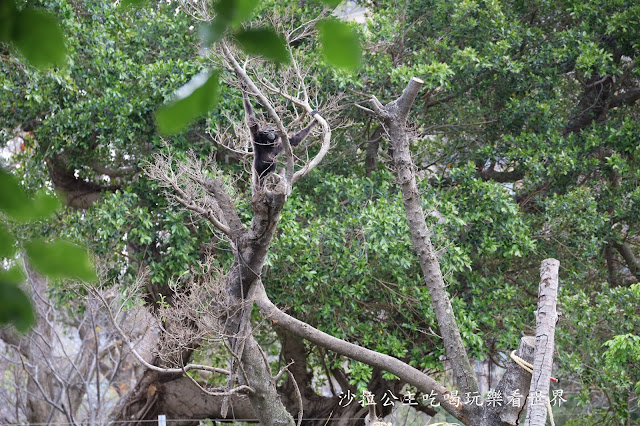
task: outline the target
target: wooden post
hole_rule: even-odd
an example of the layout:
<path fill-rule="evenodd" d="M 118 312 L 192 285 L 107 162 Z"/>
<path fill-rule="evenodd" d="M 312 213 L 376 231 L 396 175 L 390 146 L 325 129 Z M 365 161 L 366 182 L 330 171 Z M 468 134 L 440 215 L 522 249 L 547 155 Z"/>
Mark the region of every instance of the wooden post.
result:
<path fill-rule="evenodd" d="M 496 388 L 496 394 L 503 397 L 502 403 L 493 405 L 485 404 L 483 419 L 479 426 L 494 426 L 498 425 L 505 426 L 510 425 L 514 426 L 519 424 L 522 419 L 520 418 L 526 403 L 527 390 L 530 386 L 531 379 L 531 375 L 528 371 L 524 369 L 510 358 L 507 362 L 507 369 Z M 533 364 L 535 348 L 535 337 L 531 336 L 524 336 L 521 340 L 518 350 L 516 351 L 516 355 L 528 363 Z"/>
<path fill-rule="evenodd" d="M 529 393 L 525 426 L 544 426 L 546 421 L 549 402 L 548 397 L 549 393 L 551 372 L 553 361 L 555 327 L 558 317 L 556 309 L 557 303 L 558 279 L 559 261 L 555 259 L 547 259 L 542 262 L 540 272 L 541 279 L 538 298 L 538 309 L 536 315 L 536 342 L 533 366 L 533 370 Z"/>

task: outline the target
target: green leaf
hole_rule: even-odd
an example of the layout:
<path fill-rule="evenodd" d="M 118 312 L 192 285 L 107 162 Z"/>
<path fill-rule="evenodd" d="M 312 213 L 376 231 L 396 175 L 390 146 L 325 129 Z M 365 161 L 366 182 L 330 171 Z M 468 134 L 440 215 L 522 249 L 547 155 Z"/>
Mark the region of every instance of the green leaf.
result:
<path fill-rule="evenodd" d="M 10 233 L 5 224 L 0 223 L 0 259 L 4 258 L 8 258 L 13 256 L 16 250 L 15 244 L 15 240 L 14 236 Z"/>
<path fill-rule="evenodd" d="M 0 269 L 0 281 L 1 283 L 13 286 L 17 286 L 24 282 L 26 278 L 23 271 L 21 267 L 15 266 L 8 270 Z"/>
<path fill-rule="evenodd" d="M 13 31 L 15 20 L 16 9 L 15 8 L 15 4 L 13 0 L 4 1 L 0 1 L 0 42 L 6 42 L 11 41 L 11 36 Z"/>
<path fill-rule="evenodd" d="M 221 0 L 214 5 L 214 8 L 217 14 L 216 20 L 219 17 L 231 26 L 235 28 L 239 26 L 243 22 L 252 16 L 255 9 L 259 3 L 259 0 Z"/>
<path fill-rule="evenodd" d="M 261 56 L 276 63 L 288 63 L 290 59 L 285 39 L 270 28 L 255 28 L 257 29 L 243 30 L 235 34 L 235 39 L 244 51 L 249 54 Z"/>
<path fill-rule="evenodd" d="M 362 55 L 359 37 L 355 30 L 348 24 L 334 19 L 326 19 L 317 23 L 317 27 L 319 31 L 319 38 L 322 45 L 323 55 L 327 63 L 336 67 L 354 70 L 358 68 L 360 64 Z"/>
<path fill-rule="evenodd" d="M 35 239 L 25 244 L 26 251 L 32 265 L 38 272 L 51 278 L 74 278 L 86 281 L 95 281 L 97 277 L 86 250 L 66 240 L 58 239 L 51 243 L 47 243 L 39 239 Z"/>
<path fill-rule="evenodd" d="M 30 200 L 24 190 L 15 177 L 1 169 L 0 170 L 0 210 L 6 214 L 11 218 L 20 222 L 24 222 L 41 219 L 50 215 L 60 207 L 60 203 L 56 196 L 48 194 L 44 191 L 39 191 L 34 200 Z"/>
<path fill-rule="evenodd" d="M 228 25 L 233 19 L 236 11 L 236 0 L 219 0 L 213 4 L 213 8 L 216 14 L 215 19 Z"/>
<path fill-rule="evenodd" d="M 13 219 L 21 221 L 28 218 L 31 202 L 15 177 L 1 169 L 0 170 L 0 210 Z"/>
<path fill-rule="evenodd" d="M 216 13 L 215 17 L 211 23 L 201 25 L 199 29 L 199 34 L 201 39 L 206 46 L 213 44 L 221 38 L 226 30 L 230 26 L 237 29 L 244 21 L 251 17 L 260 0 L 221 0 L 215 3 L 213 7 Z"/>
<path fill-rule="evenodd" d="M 176 91 L 176 96 L 174 100 L 168 104 L 163 106 L 157 111 L 155 119 L 159 132 L 164 135 L 169 135 L 177 133 L 183 130 L 192 122 L 196 119 L 204 115 L 215 107 L 218 101 L 219 83 L 219 71 L 211 72 L 207 71 L 201 73 L 196 76 L 189 82 Z"/>
<path fill-rule="evenodd" d="M 31 204 L 32 204 L 30 218 L 35 219 L 45 218 L 51 215 L 61 207 L 61 204 L 57 196 L 48 193 L 44 190 L 39 190 L 36 194 Z"/>
<path fill-rule="evenodd" d="M 334 8 L 340 4 L 343 0 L 321 0 L 322 2 L 323 3 L 328 6 Z"/>
<path fill-rule="evenodd" d="M 33 66 L 40 68 L 44 68 L 48 66 L 53 66 L 62 67 L 65 63 L 66 50 L 64 43 L 64 37 L 61 29 L 55 16 L 46 11 L 33 8 L 27 8 L 17 14 L 13 36 L 13 42 L 20 51 Z"/>
<path fill-rule="evenodd" d="M 228 26 L 227 22 L 222 19 L 215 18 L 211 23 L 204 23 L 200 25 L 198 30 L 199 36 L 205 46 L 209 46 L 221 39 Z"/>
<path fill-rule="evenodd" d="M 122 0 L 120 4 L 121 9 L 122 8 L 134 8 L 139 7 L 143 5 L 148 1 L 146 0 Z"/>
<path fill-rule="evenodd" d="M 259 3 L 259 0 L 236 0 L 236 9 L 231 24 L 233 27 L 237 27 L 243 22 L 250 18 L 253 14 L 256 8 Z"/>
<path fill-rule="evenodd" d="M 24 281 L 24 276 L 19 268 L 15 267 L 8 271 L 0 270 L 0 325 L 12 322 L 18 330 L 22 332 L 26 331 L 35 324 L 35 316 L 28 296 L 17 286 Z"/>

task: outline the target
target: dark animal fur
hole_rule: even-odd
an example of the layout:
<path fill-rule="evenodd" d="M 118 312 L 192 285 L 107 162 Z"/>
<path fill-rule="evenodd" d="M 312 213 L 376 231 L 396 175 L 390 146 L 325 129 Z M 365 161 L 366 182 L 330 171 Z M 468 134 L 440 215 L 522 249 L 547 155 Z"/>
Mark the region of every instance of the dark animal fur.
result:
<path fill-rule="evenodd" d="M 268 175 L 276 170 L 277 156 L 282 150 L 281 133 L 272 127 L 260 128 L 247 94 L 243 90 L 243 94 L 246 122 L 251 134 L 253 143 L 254 157 L 253 165 L 260 183 Z M 295 134 L 289 136 L 289 141 L 292 146 L 297 146 L 307 137 L 309 133 L 318 122 L 314 119 L 309 125 Z M 311 115 L 313 116 L 318 112 L 314 110 Z"/>

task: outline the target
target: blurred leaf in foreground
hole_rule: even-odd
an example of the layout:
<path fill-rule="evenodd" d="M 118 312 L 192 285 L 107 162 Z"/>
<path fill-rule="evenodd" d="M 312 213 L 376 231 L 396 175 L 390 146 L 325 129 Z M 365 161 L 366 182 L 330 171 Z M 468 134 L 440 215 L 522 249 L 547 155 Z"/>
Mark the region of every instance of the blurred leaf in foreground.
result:
<path fill-rule="evenodd" d="M 285 39 L 270 28 L 258 28 L 254 29 L 244 30 L 235 34 L 235 39 L 240 46 L 246 53 L 259 56 L 277 63 L 288 63 L 290 59 Z"/>
<path fill-rule="evenodd" d="M 362 55 L 360 40 L 356 31 L 347 23 L 334 19 L 326 19 L 317 23 L 317 27 L 319 31 L 319 38 L 322 45 L 322 49 L 323 55 L 327 63 L 336 67 L 354 70 L 358 68 L 360 64 Z"/>
<path fill-rule="evenodd" d="M 26 243 L 25 244 L 26 251 L 32 266 L 38 272 L 51 278 L 74 278 L 89 282 L 90 281 L 95 281 L 97 277 L 86 250 L 70 242 L 60 239 L 47 243 L 40 239 L 36 239 Z"/>
<path fill-rule="evenodd" d="M 164 135 L 168 135 L 175 134 L 185 129 L 191 123 L 211 110 L 217 105 L 219 88 L 219 71 L 214 72 L 206 71 L 197 75 L 189 82 L 176 91 L 176 95 L 174 100 L 158 109 L 155 119 L 159 132 Z"/>

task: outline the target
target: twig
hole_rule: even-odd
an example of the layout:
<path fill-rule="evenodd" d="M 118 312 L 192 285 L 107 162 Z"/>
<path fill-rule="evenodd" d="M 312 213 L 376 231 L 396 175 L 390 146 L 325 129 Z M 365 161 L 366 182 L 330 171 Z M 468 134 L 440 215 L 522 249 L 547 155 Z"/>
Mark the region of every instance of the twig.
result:
<path fill-rule="evenodd" d="M 372 110 L 363 106 L 358 104 L 359 103 L 354 103 L 354 107 L 355 106 L 360 109 L 370 114 L 375 115 L 375 112 Z"/>
<path fill-rule="evenodd" d="M 295 363 L 293 360 L 290 362 L 278 372 L 276 376 L 274 376 L 274 381 L 276 382 L 281 378 L 284 373 L 288 371 L 288 367 L 289 367 Z"/>
<path fill-rule="evenodd" d="M 291 145 L 289 141 L 286 129 L 283 124 L 281 119 L 274 107 L 264 94 L 255 84 L 238 62 L 223 40 L 220 45 L 225 58 L 232 66 L 235 73 L 238 77 L 252 92 L 259 99 L 261 104 L 266 108 L 269 115 L 275 123 L 277 128 L 280 133 L 286 159 L 286 181 L 290 187 L 292 181 L 294 168 L 293 159 L 293 153 Z M 289 187 L 286 192 L 290 192 Z"/>
<path fill-rule="evenodd" d="M 283 369 L 287 371 L 295 389 L 296 399 L 298 403 L 298 419 L 297 426 L 300 426 L 303 418 L 303 402 L 300 390 L 298 385 L 293 374 L 289 371 L 287 367 Z"/>
<path fill-rule="evenodd" d="M 142 365 L 153 371 L 164 374 L 178 374 L 185 373 L 191 370 L 197 370 L 213 372 L 225 375 L 229 375 L 229 371 L 220 368 L 197 364 L 189 364 L 181 368 L 164 368 L 153 365 L 144 360 L 142 357 L 133 346 L 130 340 L 117 323 L 109 306 L 108 303 L 98 291 L 91 289 L 92 293 L 98 298 L 105 308 L 110 321 L 130 350 Z"/>

